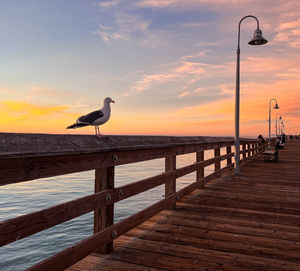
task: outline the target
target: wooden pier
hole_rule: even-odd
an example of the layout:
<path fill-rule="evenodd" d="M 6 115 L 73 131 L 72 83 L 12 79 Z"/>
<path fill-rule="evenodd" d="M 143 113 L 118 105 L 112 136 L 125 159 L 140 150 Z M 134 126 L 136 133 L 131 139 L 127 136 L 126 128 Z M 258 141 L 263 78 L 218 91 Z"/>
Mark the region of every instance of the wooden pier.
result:
<path fill-rule="evenodd" d="M 65 270 L 73 271 L 94 270 L 201 270 L 205 271 L 220 270 L 240 271 L 247 270 L 277 270 L 300 271 L 300 139 L 294 139 L 287 142 L 284 149 L 279 151 L 279 162 L 264 161 L 261 153 L 266 145 L 258 140 L 241 140 L 242 176 L 232 175 L 233 139 L 203 138 L 198 137 L 184 138 L 163 137 L 159 138 L 110 138 L 107 144 L 107 149 L 102 148 L 89 150 L 85 144 L 93 147 L 94 139 L 88 138 L 90 143 L 81 143 L 83 139 L 73 138 L 73 143 L 77 142 L 76 152 L 60 137 L 61 149 L 56 149 L 54 153 L 29 150 L 13 150 L 13 153 L 4 152 L 0 158 L 0 184 L 26 181 L 37 178 L 96 168 L 95 194 L 30 214 L 5 221 L 0 223 L 0 244 L 4 245 L 63 222 L 90 211 L 95 211 L 95 234 L 79 243 L 28 269 L 29 270 Z M 123 187 L 113 188 L 114 165 L 153 159 L 165 156 L 165 173 Z M 165 199 L 120 222 L 113 224 L 114 203 L 161 184 L 165 184 L 166 189 Z M 194 171 L 198 172 L 196 180 L 191 180 L 191 184 L 179 191 L 175 191 L 176 178 Z M 195 163 L 181 168 L 176 168 L 176 155 L 195 152 Z M 214 164 L 215 172 L 204 178 L 204 167 Z M 214 158 L 204 160 L 204 150 L 214 149 Z M 226 166 L 221 168 L 222 160 L 226 160 Z M 220 153 L 221 148 L 226 150 L 225 154 Z M 19 138 L 15 138 L 10 142 L 17 142 Z M 18 170 L 18 175 L 12 173 Z M 86 153 L 81 153 L 84 148 Z"/>
<path fill-rule="evenodd" d="M 230 174 L 213 180 L 207 184 L 204 189 L 198 189 L 176 202 L 176 210 L 165 210 L 122 236 L 115 240 L 115 251 L 108 255 L 92 254 L 68 270 L 72 271 L 91 270 L 226 270 L 235 271 L 252 270 L 277 270 L 300 271 L 300 140 L 294 140 L 287 143 L 284 150 L 280 150 L 280 163 L 263 162 L 261 154 L 242 166 L 242 176 L 234 176 Z"/>

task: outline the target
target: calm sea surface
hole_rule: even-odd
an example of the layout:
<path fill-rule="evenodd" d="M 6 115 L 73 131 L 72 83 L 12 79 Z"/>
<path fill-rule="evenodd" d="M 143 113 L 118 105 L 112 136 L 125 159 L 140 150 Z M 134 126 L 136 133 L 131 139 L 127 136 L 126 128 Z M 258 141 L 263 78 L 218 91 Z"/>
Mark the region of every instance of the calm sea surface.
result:
<path fill-rule="evenodd" d="M 94 171 L 87 171 L 79 173 L 64 175 L 51 178 L 46 178 L 17 184 L 2 186 L 0 188 L 0 221 L 6 220 L 12 218 L 62 203 L 91 194 L 94 189 Z M 89 236 L 93 233 L 93 213 L 88 213 L 77 218 L 10 244 L 0 248 L 0 271 L 16 271 L 23 270 Z M 121 166 L 117 166 L 115 170 L 115 187 L 120 186 L 162 173 L 164 170 L 164 158 L 154 160 Z M 115 204 L 115 222 L 123 219 L 162 199 L 164 194 L 164 187 L 163 185 Z M 177 167 L 181 167 L 195 162 L 195 154 L 177 156 Z M 179 190 L 185 186 L 195 181 L 195 172 L 178 179 L 176 189 Z M 205 159 L 211 158 L 213 154 L 211 150 L 205 152 Z M 213 166 L 205 168 L 205 175 L 210 174 L 213 170 Z M 225 149 L 221 148 L 221 155 L 225 153 Z"/>

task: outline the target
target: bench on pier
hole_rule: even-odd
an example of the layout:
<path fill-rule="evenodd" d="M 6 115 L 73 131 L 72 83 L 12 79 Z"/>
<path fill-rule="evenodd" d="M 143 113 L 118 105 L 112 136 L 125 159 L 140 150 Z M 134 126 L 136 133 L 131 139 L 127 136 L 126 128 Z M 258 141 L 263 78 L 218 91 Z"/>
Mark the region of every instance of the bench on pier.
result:
<path fill-rule="evenodd" d="M 258 137 L 259 140 L 263 143 L 267 142 L 267 140 L 260 134 Z"/>
<path fill-rule="evenodd" d="M 267 149 L 262 153 L 264 157 L 264 160 L 267 161 L 273 161 L 278 162 L 279 159 L 278 154 L 278 150 L 277 148 L 273 149 L 275 148 L 269 148 Z"/>

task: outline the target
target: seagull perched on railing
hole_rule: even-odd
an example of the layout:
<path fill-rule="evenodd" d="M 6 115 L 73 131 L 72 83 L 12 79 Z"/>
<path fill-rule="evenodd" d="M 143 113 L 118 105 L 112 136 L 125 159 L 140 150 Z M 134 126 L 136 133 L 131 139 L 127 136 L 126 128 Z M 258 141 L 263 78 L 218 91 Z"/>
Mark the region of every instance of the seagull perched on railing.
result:
<path fill-rule="evenodd" d="M 109 97 L 108 97 L 104 99 L 104 105 L 102 109 L 94 111 L 86 115 L 84 115 L 78 118 L 75 123 L 67 127 L 66 129 L 71 129 L 83 127 L 88 126 L 90 125 L 95 126 L 95 130 L 96 136 L 101 136 L 99 129 L 99 125 L 101 125 L 108 121 L 110 117 L 111 112 L 110 103 L 116 103 Z"/>

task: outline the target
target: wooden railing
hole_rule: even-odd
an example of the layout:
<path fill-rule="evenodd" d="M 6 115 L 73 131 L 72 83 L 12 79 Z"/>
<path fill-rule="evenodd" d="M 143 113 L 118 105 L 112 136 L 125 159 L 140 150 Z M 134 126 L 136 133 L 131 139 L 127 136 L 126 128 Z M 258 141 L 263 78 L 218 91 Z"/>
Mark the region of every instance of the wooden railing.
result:
<path fill-rule="evenodd" d="M 95 251 L 107 253 L 113 250 L 113 240 L 166 208 L 175 208 L 177 200 L 196 189 L 204 186 L 207 181 L 233 168 L 233 140 L 229 138 L 185 137 L 150 137 L 110 136 L 98 139 L 94 136 L 45 135 L 8 134 L 0 133 L 1 150 L 0 155 L 0 185 L 5 185 L 47 177 L 95 169 L 95 193 L 87 196 L 42 210 L 0 222 L 0 245 L 2 246 L 44 230 L 90 212 L 94 212 L 94 234 L 78 243 L 35 265 L 27 270 L 63 270 Z M 116 188 L 114 186 L 114 172 L 116 166 L 154 159 L 165 158 L 165 172 L 161 174 Z M 114 203 L 118 202 L 163 184 L 165 184 L 165 198 L 151 206 L 119 222 L 114 224 Z M 241 161 L 245 161 L 265 149 L 265 144 L 258 140 L 245 140 L 241 139 Z M 176 169 L 176 155 L 195 153 L 195 163 Z M 179 191 L 176 191 L 176 179 L 196 171 L 196 180 Z M 214 173 L 204 177 L 204 168 L 214 164 Z M 214 150 L 214 157 L 204 161 L 204 154 L 205 150 Z M 221 155 L 220 148 L 226 148 L 226 154 Z M 222 168 L 220 163 L 226 159 L 226 166 Z"/>

